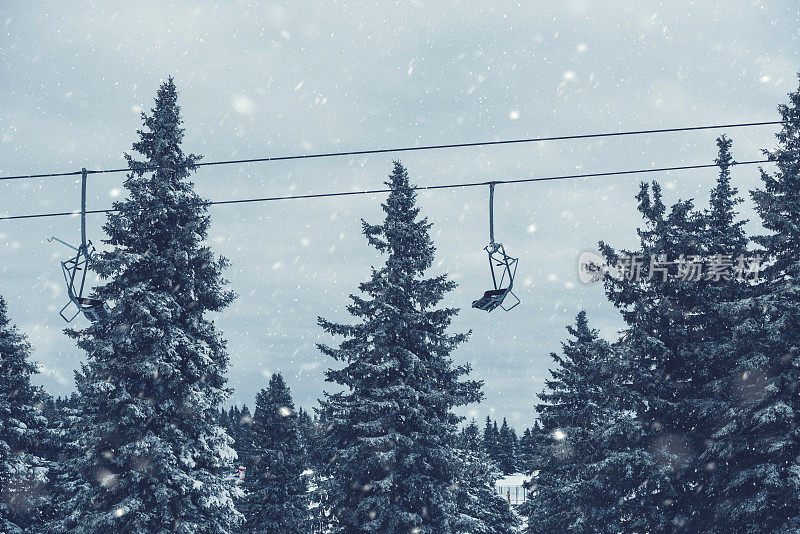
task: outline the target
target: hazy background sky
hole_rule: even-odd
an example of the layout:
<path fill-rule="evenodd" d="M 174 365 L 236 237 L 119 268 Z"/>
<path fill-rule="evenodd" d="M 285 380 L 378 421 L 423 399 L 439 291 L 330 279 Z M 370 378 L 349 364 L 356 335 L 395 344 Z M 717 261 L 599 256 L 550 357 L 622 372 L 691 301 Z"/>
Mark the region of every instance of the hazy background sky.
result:
<path fill-rule="evenodd" d="M 159 83 L 171 73 L 178 86 L 186 131 L 184 149 L 211 160 L 735 122 L 777 120 L 776 108 L 796 86 L 800 60 L 800 15 L 797 1 L 539 2 L 347 2 L 22 2 L 0 1 L 0 176 L 121 166 L 141 124 L 139 112 L 150 108 Z M 622 325 L 617 313 L 606 301 L 601 287 L 578 282 L 576 257 L 602 239 L 620 248 L 635 246 L 638 220 L 634 198 L 641 176 L 497 186 L 495 232 L 511 254 L 520 256 L 517 292 L 523 304 L 511 313 L 474 311 L 470 305 L 490 284 L 483 247 L 488 239 L 486 187 L 419 193 L 419 204 L 432 223 L 438 254 L 433 273 L 446 272 L 461 285 L 445 302 L 463 308 L 453 328 L 474 333 L 454 358 L 473 363 L 473 377 L 485 380 L 486 401 L 463 412 L 481 418 L 506 416 L 519 429 L 531 423 L 553 350 L 558 350 L 574 314 L 585 307 L 594 326 L 611 339 Z M 311 408 L 326 386 L 322 374 L 331 363 L 315 349 L 315 342 L 333 342 L 316 325 L 317 315 L 347 321 L 347 297 L 381 260 L 360 233 L 360 219 L 380 222 L 382 195 L 213 207 L 210 240 L 215 251 L 232 260 L 227 275 L 240 298 L 216 320 L 230 343 L 232 402 L 250 404 L 273 370 L 283 372 L 300 406 Z M 193 178 L 201 195 L 214 200 L 379 188 L 398 156 L 418 185 L 430 185 L 713 162 L 717 131 L 645 136 L 202 168 Z M 72 372 L 85 356 L 64 334 L 58 310 L 67 301 L 58 263 L 69 250 L 45 240 L 52 235 L 76 242 L 80 237 L 77 217 L 0 222 L 0 293 L 7 298 L 12 318 L 30 338 L 43 371 L 36 379 L 55 395 L 73 391 Z M 0 182 L 0 216 L 79 208 L 79 182 L 68 177 Z M 713 169 L 656 175 L 665 187 L 666 203 L 692 197 L 703 207 L 717 174 Z M 729 130 L 737 160 L 760 159 L 759 149 L 774 146 L 774 126 Z M 121 195 L 122 174 L 89 176 L 89 208 L 104 208 Z M 733 168 L 734 183 L 743 193 L 759 184 L 756 167 Z M 89 216 L 89 237 L 99 244 L 104 215 Z M 743 208 L 752 230 L 759 229 L 749 198 Z"/>

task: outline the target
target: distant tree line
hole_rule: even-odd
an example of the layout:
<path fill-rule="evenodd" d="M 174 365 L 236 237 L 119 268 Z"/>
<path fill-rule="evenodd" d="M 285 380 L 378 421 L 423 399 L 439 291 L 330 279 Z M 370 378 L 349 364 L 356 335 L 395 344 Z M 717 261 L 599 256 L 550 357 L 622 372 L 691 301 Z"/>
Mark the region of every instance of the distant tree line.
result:
<path fill-rule="evenodd" d="M 486 416 L 484 429 L 474 439 L 469 437 L 469 442 L 480 448 L 495 473 L 505 475 L 530 471 L 535 454 L 536 441 L 535 433 L 541 431 L 538 425 L 525 429 L 522 437 L 518 439 L 515 429 L 508 424 L 505 416 L 499 428 L 496 420 Z M 219 408 L 219 422 L 235 441 L 234 447 L 237 451 L 240 464 L 245 464 L 248 457 L 247 447 L 251 439 L 248 433 L 254 424 L 253 416 L 246 404 L 241 406 L 233 405 L 228 408 Z M 319 451 L 318 440 L 324 432 L 325 424 L 317 414 L 312 414 L 300 407 L 297 411 L 297 426 L 302 450 L 310 454 L 307 464 L 317 470 L 326 456 Z M 462 443 L 466 439 L 464 434 L 478 425 L 473 419 L 459 430 L 457 440 Z M 58 398 L 55 402 L 65 402 Z"/>

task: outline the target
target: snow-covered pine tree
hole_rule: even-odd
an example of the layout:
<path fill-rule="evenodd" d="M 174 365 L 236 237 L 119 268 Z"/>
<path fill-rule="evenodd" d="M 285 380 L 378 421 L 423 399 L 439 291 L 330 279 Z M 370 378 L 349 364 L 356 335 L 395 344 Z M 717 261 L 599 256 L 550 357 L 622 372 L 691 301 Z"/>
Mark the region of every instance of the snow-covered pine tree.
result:
<path fill-rule="evenodd" d="M 732 140 L 723 135 L 716 140 L 718 151 L 715 162 L 720 168 L 716 184 L 710 195 L 710 205 L 705 214 L 706 225 L 702 239 L 706 254 L 710 255 L 719 254 L 732 255 L 735 262 L 737 255 L 747 253 L 748 240 L 743 228 L 747 221 L 740 219 L 736 206 L 743 202 L 742 198 L 738 196 L 738 191 L 731 183 L 731 167 L 736 164 L 731 153 Z M 723 286 L 715 285 L 718 289 Z"/>
<path fill-rule="evenodd" d="M 716 162 L 719 167 L 717 182 L 710 195 L 710 204 L 703 214 L 703 229 L 699 238 L 708 264 L 712 261 L 731 262 L 730 275 L 711 281 L 706 280 L 697 284 L 698 304 L 693 314 L 703 318 L 702 333 L 693 350 L 697 368 L 691 388 L 684 392 L 685 399 L 691 402 L 696 427 L 689 437 L 691 450 L 701 452 L 693 455 L 694 466 L 690 466 L 684 477 L 694 493 L 689 510 L 683 515 L 688 519 L 684 529 L 689 532 L 708 532 L 713 528 L 719 485 L 716 479 L 716 462 L 712 451 L 716 433 L 726 424 L 724 414 L 728 411 L 731 401 L 725 382 L 735 364 L 733 352 L 726 349 L 730 342 L 736 314 L 731 312 L 732 305 L 747 293 L 747 283 L 741 280 L 736 270 L 740 258 L 746 257 L 748 240 L 743 227 L 746 221 L 740 220 L 736 207 L 742 200 L 731 183 L 731 167 L 735 164 L 731 153 L 732 141 L 723 135 L 717 139 L 718 152 Z"/>
<path fill-rule="evenodd" d="M 642 425 L 632 416 L 635 403 L 626 388 L 629 377 L 624 358 L 619 358 L 612 346 L 600 338 L 596 330 L 590 328 L 585 312 L 581 311 L 577 316 L 575 325 L 566 327 L 572 338 L 562 344 L 562 354 L 551 353 L 556 366 L 550 370 L 552 378 L 546 381 L 546 388 L 539 396 L 543 402 L 537 406 L 541 428 L 535 429 L 539 446 L 533 465 L 536 473 L 533 490 L 523 510 L 529 516 L 527 533 L 571 532 L 576 533 L 613 533 L 663 531 L 664 521 L 659 512 L 661 480 L 647 478 L 648 474 L 656 472 L 651 457 L 641 450 Z M 654 525 L 661 525 L 658 529 L 650 530 Z"/>
<path fill-rule="evenodd" d="M 70 504 L 71 513 L 49 529 L 79 533 L 132 532 L 228 533 L 236 528 L 242 519 L 234 504 L 235 488 L 229 478 L 235 457 L 230 438 L 216 422 L 216 409 L 229 395 L 224 376 L 229 362 L 224 341 L 205 313 L 224 309 L 234 298 L 221 274 L 228 261 L 216 257 L 204 243 L 210 223 L 206 206 L 187 179 L 199 157 L 182 153 L 181 144 L 184 133 L 173 78 L 160 85 L 151 115 L 142 114 L 144 125 L 132 149 L 143 157 L 143 162 L 126 155 L 130 171 L 124 183 L 129 197 L 114 204 L 105 226 L 109 250 L 97 255 L 93 267 L 107 283 L 96 289 L 98 297 L 114 305 L 108 317 L 72 334 L 87 353 L 87 362 L 76 376 L 81 407 L 84 456 L 73 461 L 73 475 L 83 480 Z"/>
<path fill-rule="evenodd" d="M 537 454 L 537 436 L 540 432 L 538 420 L 532 428 L 526 428 L 519 440 L 517 456 L 518 470 L 529 475 L 533 470 L 532 466 Z"/>
<path fill-rule="evenodd" d="M 237 461 L 239 465 L 249 465 L 252 463 L 251 452 L 253 445 L 252 425 L 253 421 L 253 417 L 247 405 L 244 403 L 241 409 L 237 406 L 233 406 L 228 414 L 228 425 L 227 430 L 229 435 L 233 440 L 233 447 L 237 454 Z"/>
<path fill-rule="evenodd" d="M 492 428 L 492 422 L 490 416 L 487 415 L 485 420 L 483 433 L 482 444 L 487 455 L 491 455 L 493 452 L 493 445 L 496 441 L 496 438 L 493 433 Z"/>
<path fill-rule="evenodd" d="M 490 416 L 487 415 L 483 432 L 482 444 L 487 455 L 487 457 L 499 471 L 500 469 L 499 464 L 498 453 L 500 441 L 499 431 L 497 426 L 497 422 L 491 420 Z"/>
<path fill-rule="evenodd" d="M 330 429 L 328 424 L 321 418 L 321 411 L 318 406 L 314 408 L 315 412 L 311 426 L 305 429 L 306 434 L 304 450 L 305 450 L 311 468 L 315 471 L 314 477 L 320 476 L 323 465 L 327 463 L 330 454 L 325 441 L 324 437 Z"/>
<path fill-rule="evenodd" d="M 500 434 L 498 425 L 496 419 L 492 423 L 492 434 L 493 440 L 490 445 L 491 453 L 491 457 L 494 462 L 499 465 L 501 453 L 500 452 Z"/>
<path fill-rule="evenodd" d="M 318 320 L 325 331 L 345 338 L 337 348 L 321 345 L 321 352 L 344 364 L 344 368 L 327 370 L 327 380 L 345 387 L 344 391 L 327 395 L 323 404 L 325 422 L 331 426 L 327 439 L 334 454 L 331 463 L 327 505 L 336 519 L 334 532 L 355 533 L 359 532 L 448 534 L 458 516 L 451 487 L 458 467 L 451 443 L 459 419 L 450 409 L 481 399 L 480 383 L 461 379 L 469 373 L 469 366 L 453 365 L 450 354 L 468 335 L 446 333 L 457 309 L 436 307 L 446 293 L 456 286 L 444 276 L 423 278 L 434 260 L 434 247 L 429 236 L 430 225 L 426 219 L 417 220 L 416 196 L 404 167 L 397 161 L 387 182 L 392 191 L 383 206 L 386 216 L 382 225 L 362 224 L 369 243 L 388 257 L 384 266 L 373 270 L 370 279 L 359 286 L 364 296 L 352 296 L 348 310 L 359 322 L 350 325 Z"/>
<path fill-rule="evenodd" d="M 497 494 L 494 489 L 496 476 L 491 467 L 491 463 L 482 446 L 479 429 L 474 420 L 460 432 L 456 445 L 456 451 L 460 464 L 454 490 L 459 517 L 453 527 L 453 532 L 460 534 L 511 534 L 517 532 L 517 519 L 506 500 Z"/>
<path fill-rule="evenodd" d="M 714 532 L 800 532 L 800 425 L 800 282 L 800 133 L 800 89 L 789 93 L 790 105 L 779 105 L 779 110 L 783 124 L 777 135 L 778 149 L 763 152 L 778 168 L 772 173 L 760 170 L 764 188 L 750 192 L 764 227 L 771 233 L 754 238 L 766 263 L 759 284 L 751 288 L 750 293 L 726 308 L 735 316 L 735 323 L 730 341 L 720 351 L 733 356 L 734 363 L 721 391 L 730 399 L 729 405 L 707 458 L 715 464 L 714 477 L 716 492 Z"/>
<path fill-rule="evenodd" d="M 680 201 L 667 210 L 662 200 L 660 186 L 654 181 L 651 188 L 642 183 L 637 199 L 644 224 L 639 230 L 640 249 L 618 254 L 602 242 L 601 249 L 610 265 L 622 262 L 626 267 L 626 277 L 605 277 L 607 298 L 620 310 L 627 326 L 623 336 L 624 346 L 618 353 L 627 358 L 631 371 L 631 390 L 638 396 L 637 417 L 646 432 L 645 441 L 639 445 L 643 454 L 650 455 L 659 473 L 642 473 L 648 481 L 669 479 L 669 487 L 662 487 L 660 511 L 671 527 L 679 531 L 686 528 L 697 504 L 695 477 L 695 468 L 701 451 L 696 448 L 700 434 L 695 388 L 705 379 L 706 361 L 696 357 L 708 334 L 704 311 L 707 265 L 703 266 L 702 275 L 697 278 L 692 259 L 702 257 L 705 251 L 702 241 L 705 225 L 705 217 L 695 210 L 692 201 Z M 648 530 L 656 529 L 657 525 L 651 525 Z"/>
<path fill-rule="evenodd" d="M 528 473 L 535 446 L 530 428 L 525 428 L 518 442 L 516 458 L 518 471 L 524 473 Z"/>
<path fill-rule="evenodd" d="M 0 295 L 0 532 L 11 534 L 27 532 L 39 526 L 41 508 L 43 504 L 48 471 L 46 461 L 37 455 L 38 443 L 47 424 L 42 412 L 42 391 L 30 383 L 30 376 L 38 372 L 35 364 L 30 361 L 30 346 L 27 340 L 9 320 L 6 301 Z"/>
<path fill-rule="evenodd" d="M 323 418 L 324 412 L 320 406 L 314 406 L 313 424 L 307 431 L 304 450 L 308 466 L 313 472 L 310 477 L 309 486 L 312 490 L 309 494 L 311 502 L 310 508 L 311 518 L 311 531 L 315 533 L 322 533 L 327 534 L 331 516 L 330 511 L 323 504 L 327 502 L 325 481 L 330 470 L 327 467 L 335 451 L 330 448 L 330 444 L 326 441 L 325 437 L 332 428 Z"/>
<path fill-rule="evenodd" d="M 220 407 L 217 413 L 217 423 L 228 431 L 230 435 L 229 425 L 230 426 L 228 417 L 228 413 L 224 407 Z"/>
<path fill-rule="evenodd" d="M 502 424 L 498 433 L 498 441 L 496 451 L 496 456 L 499 467 L 502 473 L 507 475 L 516 472 L 516 459 L 517 439 L 516 432 L 509 426 L 504 416 Z"/>
<path fill-rule="evenodd" d="M 249 453 L 251 461 L 248 466 L 244 487 L 246 495 L 240 508 L 246 519 L 243 532 L 255 534 L 305 534 L 309 533 L 309 504 L 307 480 L 303 474 L 305 470 L 305 456 L 301 446 L 295 409 L 290 390 L 279 372 L 270 377 L 269 386 L 258 393 L 250 431 L 252 441 Z"/>
<path fill-rule="evenodd" d="M 459 450 L 473 450 L 474 447 L 480 447 L 480 451 L 485 453 L 482 448 L 482 438 L 474 417 L 471 421 L 458 431 L 455 440 L 455 447 Z"/>
<path fill-rule="evenodd" d="M 300 445 L 306 456 L 306 468 L 316 470 L 316 465 L 313 461 L 313 457 L 312 450 L 315 446 L 314 442 L 316 441 L 318 436 L 317 425 L 309 412 L 300 407 L 297 412 L 297 427 L 300 438 Z"/>
<path fill-rule="evenodd" d="M 85 478 L 76 469 L 76 459 L 84 455 L 85 443 L 81 425 L 82 420 L 81 415 L 82 411 L 80 399 L 76 392 L 67 397 L 60 397 L 55 400 L 53 409 L 48 418 L 48 430 L 42 443 L 43 455 L 49 462 L 49 469 L 48 497 L 42 509 L 43 513 L 44 532 L 56 531 L 55 522 L 62 519 L 73 512 L 71 499 L 85 482 Z"/>
<path fill-rule="evenodd" d="M 304 450 L 307 450 L 306 445 L 310 443 L 314 438 L 314 431 L 315 423 L 309 412 L 300 407 L 298 410 L 297 419 L 297 424 Z"/>

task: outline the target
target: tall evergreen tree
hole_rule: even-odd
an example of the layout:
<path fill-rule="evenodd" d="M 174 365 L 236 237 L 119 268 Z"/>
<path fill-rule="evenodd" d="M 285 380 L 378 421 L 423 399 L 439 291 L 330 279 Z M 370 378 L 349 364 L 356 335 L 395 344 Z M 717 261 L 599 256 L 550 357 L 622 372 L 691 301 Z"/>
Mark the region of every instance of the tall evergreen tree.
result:
<path fill-rule="evenodd" d="M 238 463 L 245 466 L 253 464 L 252 454 L 252 450 L 254 446 L 254 438 L 252 430 L 253 416 L 247 406 L 244 403 L 241 409 L 237 406 L 233 406 L 228 416 L 229 424 L 229 428 L 228 432 L 234 442 L 233 446 L 237 453 Z"/>
<path fill-rule="evenodd" d="M 244 533 L 262 533 L 305 534 L 309 532 L 309 505 L 307 481 L 304 477 L 305 459 L 297 426 L 297 417 L 289 388 L 280 373 L 272 374 L 268 387 L 258 393 L 250 432 L 252 437 L 251 461 L 244 484 L 246 495 L 241 509 L 246 518 Z"/>
<path fill-rule="evenodd" d="M 493 426 L 491 418 L 487 414 L 484 427 L 482 443 L 488 458 L 489 458 L 493 461 L 498 440 L 496 429 L 496 424 Z"/>
<path fill-rule="evenodd" d="M 55 531 L 54 522 L 62 519 L 73 512 L 71 498 L 82 484 L 83 475 L 75 470 L 75 459 L 83 456 L 85 449 L 84 435 L 81 431 L 81 408 L 79 396 L 75 393 L 67 397 L 55 399 L 53 412 L 48 418 L 48 431 L 42 444 L 50 467 L 48 489 L 49 496 L 43 509 L 44 532 Z"/>
<path fill-rule="evenodd" d="M 491 463 L 483 449 L 477 424 L 473 420 L 459 435 L 456 446 L 456 451 L 460 464 L 455 489 L 458 517 L 453 527 L 453 532 L 461 534 L 511 534 L 517 532 L 517 519 L 506 500 L 496 494 L 494 487 L 496 476 L 491 467 Z"/>
<path fill-rule="evenodd" d="M 637 404 L 628 390 L 629 374 L 623 358 L 589 326 L 585 311 L 580 311 L 574 325 L 566 328 L 573 338 L 562 344 L 562 354 L 550 354 L 556 365 L 551 371 L 552 378 L 546 381 L 546 388 L 539 396 L 543 402 L 537 408 L 542 428 L 537 430 L 540 451 L 534 460 L 535 486 L 523 511 L 529 516 L 528 533 L 570 532 L 586 533 L 660 532 L 664 530 L 664 520 L 660 511 L 663 480 L 649 475 L 659 475 L 652 459 L 642 448 L 643 425 L 633 417 Z"/>
<path fill-rule="evenodd" d="M 30 361 L 30 346 L 27 340 L 10 321 L 5 300 L 0 295 L 0 531 L 11 534 L 21 533 L 37 526 L 40 521 L 40 509 L 43 505 L 44 491 L 47 480 L 47 464 L 37 453 L 38 443 L 47 424 L 41 410 L 42 392 L 30 382 L 30 377 L 38 372 L 35 364 Z"/>
<path fill-rule="evenodd" d="M 693 461 L 683 476 L 694 494 L 683 516 L 688 519 L 684 529 L 691 532 L 710 531 L 715 523 L 714 514 L 717 507 L 719 487 L 713 450 L 717 432 L 725 426 L 725 418 L 720 416 L 729 409 L 731 398 L 726 392 L 725 381 L 735 363 L 734 353 L 721 349 L 729 344 L 736 318 L 730 307 L 748 293 L 748 283 L 737 270 L 741 260 L 747 257 L 748 240 L 743 227 L 746 221 L 740 220 L 736 206 L 742 202 L 735 187 L 731 185 L 731 168 L 735 163 L 731 153 L 732 141 L 724 135 L 717 139 L 719 173 L 715 187 L 711 191 L 709 207 L 703 214 L 703 230 L 700 235 L 701 244 L 708 267 L 714 262 L 729 264 L 730 274 L 696 283 L 697 305 L 693 313 L 704 322 L 693 347 L 686 347 L 693 352 L 694 363 L 698 370 L 693 377 L 693 385 L 683 393 L 687 410 L 691 410 L 695 427 L 689 435 Z"/>
<path fill-rule="evenodd" d="M 702 241 L 706 254 L 711 255 L 719 254 L 732 256 L 735 261 L 738 254 L 744 254 L 747 250 L 748 240 L 743 228 L 747 221 L 740 219 L 736 206 L 744 201 L 738 195 L 738 191 L 731 183 L 731 167 L 736 164 L 731 153 L 732 140 L 723 135 L 717 139 L 718 154 L 715 162 L 720 168 L 716 184 L 710 195 L 710 205 L 705 215 L 706 225 Z"/>
<path fill-rule="evenodd" d="M 493 468 L 499 472 L 503 471 L 500 466 L 502 453 L 500 451 L 501 444 L 500 439 L 500 433 L 498 428 L 497 421 L 494 421 L 487 415 L 483 435 L 482 443 L 488 459 L 492 464 Z"/>
<path fill-rule="evenodd" d="M 308 412 L 301 407 L 298 409 L 297 418 L 297 426 L 300 439 L 300 445 L 306 457 L 306 467 L 315 471 L 317 468 L 313 452 L 317 440 L 319 435 L 317 424 Z"/>
<path fill-rule="evenodd" d="M 537 452 L 537 433 L 539 430 L 537 421 L 533 427 L 525 429 L 522 436 L 519 440 L 517 457 L 518 465 L 518 469 L 525 474 L 530 474 L 533 470 L 532 466 L 536 458 Z"/>
<path fill-rule="evenodd" d="M 324 504 L 330 501 L 326 497 L 328 488 L 326 482 L 330 471 L 328 467 L 337 451 L 332 448 L 332 443 L 325 438 L 334 428 L 326 421 L 324 408 L 320 405 L 314 408 L 313 426 L 305 450 L 306 456 L 313 472 L 309 484 L 312 490 L 310 494 L 311 503 L 310 510 L 312 518 L 312 532 L 328 533 L 328 526 L 332 519 L 331 510 Z"/>
<path fill-rule="evenodd" d="M 143 157 L 143 162 L 126 155 L 131 171 L 124 182 L 129 197 L 116 203 L 104 227 L 110 249 L 98 255 L 92 267 L 108 282 L 95 290 L 99 298 L 115 304 L 108 317 L 74 333 L 88 360 L 76 377 L 81 406 L 85 456 L 74 460 L 73 473 L 82 480 L 70 504 L 71 514 L 51 528 L 76 533 L 136 532 L 230 533 L 242 520 L 233 503 L 234 486 L 226 478 L 235 457 L 230 438 L 216 422 L 216 409 L 230 394 L 224 383 L 228 360 L 224 341 L 205 313 L 224 309 L 234 298 L 221 274 L 228 261 L 217 258 L 204 243 L 210 223 L 206 207 L 187 179 L 199 157 L 185 154 L 180 147 L 184 134 L 173 78 L 160 86 L 151 114 L 142 114 L 144 125 L 132 149 Z"/>
<path fill-rule="evenodd" d="M 314 430 L 314 426 L 315 424 L 309 412 L 300 407 L 298 410 L 297 419 L 298 430 L 301 437 L 301 441 L 304 445 L 303 449 L 306 449 L 305 444 L 313 440 Z"/>
<path fill-rule="evenodd" d="M 797 532 L 800 527 L 800 401 L 800 228 L 800 90 L 789 93 L 790 105 L 779 105 L 783 125 L 777 136 L 778 149 L 765 151 L 767 158 L 776 163 L 777 169 L 773 174 L 760 170 L 764 188 L 750 192 L 763 225 L 771 233 L 754 238 L 766 263 L 759 284 L 749 287 L 748 294 L 723 309 L 736 318 L 729 342 L 720 347 L 720 353 L 734 357 L 730 372 L 718 390 L 729 402 L 713 444 L 707 454 L 707 459 L 715 465 L 713 482 L 718 499 L 713 530 L 717 532 Z"/>
<path fill-rule="evenodd" d="M 331 429 L 330 426 L 321 416 L 317 407 L 310 427 L 306 428 L 305 441 L 305 445 L 304 449 L 308 457 L 311 468 L 315 470 L 314 477 L 320 475 L 324 465 L 328 462 L 331 454 L 324 437 Z"/>
<path fill-rule="evenodd" d="M 510 474 L 516 472 L 516 460 L 517 438 L 514 429 L 509 426 L 504 416 L 502 424 L 498 433 L 498 440 L 496 452 L 496 457 L 499 467 L 503 474 Z"/>
<path fill-rule="evenodd" d="M 370 279 L 359 286 L 364 296 L 352 296 L 348 311 L 359 321 L 351 326 L 319 319 L 325 331 L 345 338 L 337 348 L 321 345 L 322 352 L 345 365 L 327 372 L 327 380 L 345 387 L 343 392 L 325 395 L 324 410 L 332 429 L 327 439 L 336 452 L 332 458 L 327 503 L 336 519 L 335 532 L 427 533 L 448 534 L 458 516 L 451 487 L 459 467 L 452 450 L 452 440 L 458 419 L 450 409 L 481 399 L 480 383 L 460 379 L 469 373 L 469 366 L 454 366 L 450 354 L 467 336 L 445 332 L 458 310 L 436 306 L 455 285 L 444 276 L 423 278 L 434 260 L 434 247 L 429 236 L 430 225 L 426 219 L 417 220 L 416 196 L 403 165 L 397 162 L 387 184 L 392 190 L 383 208 L 386 215 L 383 225 L 362 224 L 369 243 L 388 257 L 384 266 L 373 270 Z"/>
<path fill-rule="evenodd" d="M 679 531 L 687 528 L 697 501 L 696 494 L 695 467 L 701 451 L 696 448 L 704 431 L 699 427 L 698 402 L 694 392 L 705 379 L 706 362 L 696 356 L 708 336 L 707 319 L 704 309 L 709 265 L 702 263 L 702 275 L 698 277 L 693 259 L 701 258 L 706 250 L 702 241 L 706 225 L 705 217 L 694 209 L 693 201 L 680 201 L 667 210 L 662 200 L 660 186 L 654 182 L 651 188 L 643 183 L 637 198 L 644 225 L 639 229 L 640 249 L 619 255 L 602 242 L 601 249 L 611 265 L 627 257 L 627 276 L 618 278 L 606 277 L 606 290 L 609 300 L 620 309 L 627 326 L 624 335 L 624 349 L 619 353 L 628 358 L 631 371 L 631 388 L 640 401 L 637 418 L 647 432 L 640 449 L 654 460 L 658 473 L 644 473 L 648 480 L 669 480 L 669 487 L 663 487 L 662 502 L 658 510 L 669 525 Z"/>

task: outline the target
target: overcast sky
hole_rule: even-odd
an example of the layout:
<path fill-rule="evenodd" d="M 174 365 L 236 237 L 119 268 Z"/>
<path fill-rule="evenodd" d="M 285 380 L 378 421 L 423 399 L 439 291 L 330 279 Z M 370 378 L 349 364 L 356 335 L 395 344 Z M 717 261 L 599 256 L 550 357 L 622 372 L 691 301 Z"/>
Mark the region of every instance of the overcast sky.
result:
<path fill-rule="evenodd" d="M 776 108 L 796 86 L 800 60 L 800 15 L 797 1 L 711 1 L 409 2 L 347 2 L 285 2 L 265 4 L 238 2 L 0 2 L 0 175 L 120 167 L 162 79 L 174 75 L 186 128 L 184 149 L 213 160 L 778 119 Z M 576 272 L 578 255 L 602 239 L 619 248 L 635 246 L 638 220 L 634 199 L 641 176 L 497 186 L 496 233 L 511 254 L 520 256 L 517 292 L 523 303 L 511 313 L 474 311 L 470 305 L 491 283 L 483 248 L 488 240 L 486 188 L 439 190 L 418 195 L 422 211 L 431 220 L 438 253 L 432 274 L 446 272 L 461 285 L 445 302 L 463 308 L 453 329 L 474 332 L 454 359 L 473 363 L 473 377 L 485 380 L 486 401 L 463 411 L 479 418 L 507 416 L 518 429 L 530 424 L 550 361 L 579 309 L 586 308 L 592 324 L 611 340 L 622 325 L 617 312 L 606 302 L 601 286 L 580 284 Z M 210 240 L 215 251 L 232 261 L 227 275 L 240 298 L 216 320 L 230 344 L 232 402 L 251 404 L 271 372 L 282 371 L 300 406 L 311 408 L 326 386 L 322 375 L 331 362 L 315 349 L 315 342 L 332 342 L 315 323 L 318 315 L 345 321 L 348 296 L 381 259 L 360 233 L 360 218 L 379 223 L 381 195 L 213 207 Z M 713 162 L 717 132 L 671 134 L 202 168 L 193 178 L 201 195 L 213 200 L 380 188 L 398 156 L 419 186 Z M 64 333 L 58 310 L 67 301 L 58 263 L 69 249 L 46 241 L 52 234 L 72 242 L 80 239 L 78 218 L 0 221 L 0 293 L 7 298 L 12 319 L 30 338 L 43 371 L 36 379 L 55 395 L 74 390 L 72 373 L 85 356 Z M 78 209 L 80 183 L 69 177 L 0 182 L 0 216 Z M 660 174 L 668 203 L 692 197 L 703 207 L 716 176 L 714 169 Z M 729 130 L 737 160 L 760 159 L 759 149 L 774 146 L 774 126 Z M 104 208 L 124 194 L 122 174 L 89 176 L 89 208 Z M 744 192 L 759 185 L 756 167 L 733 168 L 734 183 Z M 89 237 L 99 244 L 104 215 L 89 216 Z M 759 228 L 749 199 L 743 209 L 753 231 Z"/>

